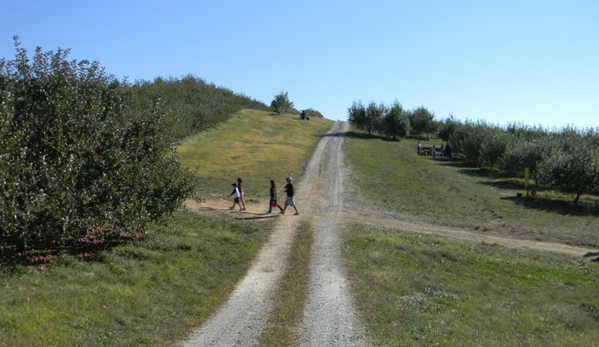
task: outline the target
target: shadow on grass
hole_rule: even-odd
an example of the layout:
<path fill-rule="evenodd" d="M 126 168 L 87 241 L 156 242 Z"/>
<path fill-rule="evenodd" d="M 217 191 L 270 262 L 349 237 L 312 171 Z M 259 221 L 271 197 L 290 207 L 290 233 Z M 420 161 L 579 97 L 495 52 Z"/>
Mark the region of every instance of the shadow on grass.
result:
<path fill-rule="evenodd" d="M 387 142 L 393 142 L 398 143 L 402 141 L 398 137 L 397 139 L 393 139 L 386 137 L 374 134 L 370 134 L 352 131 L 351 130 L 347 132 L 339 132 L 329 133 L 322 135 L 318 135 L 321 137 L 346 137 L 355 139 L 370 140 L 381 140 Z"/>
<path fill-rule="evenodd" d="M 245 215 L 235 217 L 236 220 L 249 220 L 268 219 L 277 218 L 279 215 L 278 211 L 277 213 L 271 213 L 273 214 L 265 213 L 245 213 Z"/>
<path fill-rule="evenodd" d="M 511 197 L 500 197 L 504 200 L 509 200 L 516 204 L 526 208 L 565 215 L 574 216 L 599 216 L 599 202 L 581 200 L 578 205 L 574 204 L 572 200 L 561 199 L 557 198 L 542 198 L 537 196 L 536 198 L 521 196 L 513 196 Z M 525 190 L 521 179 L 511 177 L 507 177 L 494 170 L 476 167 L 472 164 L 459 159 L 437 159 L 437 164 L 457 168 L 459 173 L 480 179 L 478 184 L 487 186 L 506 191 Z M 538 190 L 538 193 L 542 194 L 543 190 Z"/>
<path fill-rule="evenodd" d="M 337 132 L 329 133 L 322 135 L 319 136 L 322 137 L 346 137 L 355 139 L 370 140 L 383 140 L 395 142 L 400 142 L 394 140 L 388 139 L 382 136 L 374 134 L 368 135 L 370 134 L 360 132 L 352 131 L 351 130 L 347 132 Z"/>
<path fill-rule="evenodd" d="M 599 252 L 589 252 L 584 255 L 585 258 L 592 258 L 591 261 L 594 262 L 599 262 Z"/>
<path fill-rule="evenodd" d="M 580 201 L 578 205 L 569 200 L 540 198 L 538 197 L 534 198 L 530 197 L 523 197 L 505 198 L 505 197 L 501 199 L 510 199 L 515 203 L 526 208 L 559 214 L 569 216 L 599 216 L 599 204 L 597 203 L 585 201 Z"/>
<path fill-rule="evenodd" d="M 36 266 L 39 271 L 45 271 L 45 264 L 49 264 L 57 259 L 62 255 L 68 255 L 73 256 L 81 260 L 91 262 L 102 260 L 104 252 L 118 246 L 130 243 L 136 243 L 142 240 L 142 233 L 137 233 L 133 235 L 120 235 L 108 238 L 101 238 L 94 234 L 89 234 L 78 239 L 67 240 L 63 245 L 52 247 L 26 249 L 25 251 L 19 251 L 16 246 L 10 245 L 0 246 L 0 272 L 11 274 L 16 273 L 17 266 Z"/>

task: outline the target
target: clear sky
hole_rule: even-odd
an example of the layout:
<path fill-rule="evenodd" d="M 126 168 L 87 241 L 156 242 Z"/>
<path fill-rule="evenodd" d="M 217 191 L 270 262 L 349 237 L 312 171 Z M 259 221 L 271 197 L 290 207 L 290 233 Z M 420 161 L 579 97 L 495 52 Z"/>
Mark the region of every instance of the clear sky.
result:
<path fill-rule="evenodd" d="M 72 59 L 98 61 L 108 73 L 129 80 L 152 80 L 157 76 L 179 78 L 189 74 L 269 104 L 276 94 L 286 91 L 297 109 L 314 108 L 330 119 L 346 120 L 348 109 L 354 101 L 390 104 L 397 99 L 407 110 L 425 106 L 440 120 L 452 115 L 459 120 L 482 120 L 502 126 L 513 123 L 556 128 L 571 125 L 581 128 L 599 127 L 599 1 L 593 0 L 342 0 L 167 0 L 107 0 L 97 1 L 67 0 L 0 0 L 0 57 L 13 60 L 15 53 L 12 36 L 19 35 L 22 47 L 33 53 L 38 45 L 45 51 L 69 47 Z"/>

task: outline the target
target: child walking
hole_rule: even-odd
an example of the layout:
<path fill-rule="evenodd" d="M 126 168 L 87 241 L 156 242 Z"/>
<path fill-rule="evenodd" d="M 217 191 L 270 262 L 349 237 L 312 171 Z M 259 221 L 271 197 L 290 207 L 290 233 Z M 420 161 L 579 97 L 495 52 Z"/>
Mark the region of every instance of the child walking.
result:
<path fill-rule="evenodd" d="M 229 210 L 233 210 L 235 208 L 235 204 L 239 206 L 239 210 L 242 211 L 242 207 L 240 203 L 240 196 L 241 196 L 237 185 L 238 184 L 234 183 L 231 185 L 234 187 L 232 193 L 228 195 L 230 196 L 234 195 L 233 205 L 229 208 Z"/>
<path fill-rule="evenodd" d="M 269 207 L 267 213 L 272 213 L 272 207 L 273 207 L 277 206 L 282 213 L 283 209 L 278 203 L 277 196 L 277 189 L 274 180 L 270 180 L 270 196 Z"/>
<path fill-rule="evenodd" d="M 244 193 L 244 189 L 242 180 L 239 176 L 237 179 L 237 186 L 239 191 L 240 197 L 240 205 L 244 211 L 245 210 L 246 210 L 245 198 Z"/>

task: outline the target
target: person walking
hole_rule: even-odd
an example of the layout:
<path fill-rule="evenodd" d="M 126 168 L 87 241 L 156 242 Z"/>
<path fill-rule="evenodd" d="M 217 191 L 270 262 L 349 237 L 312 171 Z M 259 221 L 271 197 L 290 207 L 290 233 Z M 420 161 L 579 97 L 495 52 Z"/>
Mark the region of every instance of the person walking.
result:
<path fill-rule="evenodd" d="M 245 209 L 246 211 L 246 207 L 244 195 L 244 189 L 242 180 L 239 176 L 237 179 L 237 186 L 239 190 L 240 196 L 240 205 L 244 211 Z"/>
<path fill-rule="evenodd" d="M 299 215 L 299 213 L 296 205 L 294 199 L 294 188 L 292 182 L 292 177 L 287 177 L 286 179 L 287 183 L 284 188 L 285 193 L 286 191 L 287 197 L 284 206 L 284 207 L 283 211 L 279 212 L 284 215 L 288 206 L 292 206 L 293 207 L 295 211 L 295 215 Z"/>
<path fill-rule="evenodd" d="M 272 213 L 272 207 L 278 207 L 282 213 L 283 209 L 278 203 L 277 196 L 277 189 L 274 180 L 270 180 L 270 196 L 269 205 L 267 213 Z"/>
<path fill-rule="evenodd" d="M 233 205 L 230 208 L 229 206 L 229 210 L 233 210 L 235 208 L 235 204 L 239 206 L 239 210 L 242 211 L 242 208 L 240 202 L 240 196 L 241 196 L 237 185 L 238 184 L 234 183 L 231 185 L 234 187 L 232 193 L 228 195 L 230 196 L 234 195 Z"/>

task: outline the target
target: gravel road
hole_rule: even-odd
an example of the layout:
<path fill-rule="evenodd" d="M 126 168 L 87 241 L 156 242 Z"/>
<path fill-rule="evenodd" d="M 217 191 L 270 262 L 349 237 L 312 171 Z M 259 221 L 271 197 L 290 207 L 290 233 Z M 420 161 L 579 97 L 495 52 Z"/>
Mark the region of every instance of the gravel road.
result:
<path fill-rule="evenodd" d="M 304 320 L 298 328 L 301 336 L 300 346 L 365 346 L 365 335 L 354 310 L 340 255 L 341 241 L 339 233 L 342 220 L 344 186 L 347 176 L 342 149 L 343 137 L 349 129 L 348 122 L 336 122 L 330 131 L 319 143 L 301 180 L 295 183 L 297 192 L 296 201 L 301 215 L 295 216 L 290 213 L 281 217 L 268 242 L 264 245 L 249 272 L 236 288 L 227 302 L 213 317 L 190 336 L 181 346 L 255 346 L 267 325 L 269 315 L 273 308 L 273 299 L 287 264 L 290 247 L 301 220 L 308 220 L 316 227 L 313 255 L 311 262 L 310 297 L 304 311 Z"/>

